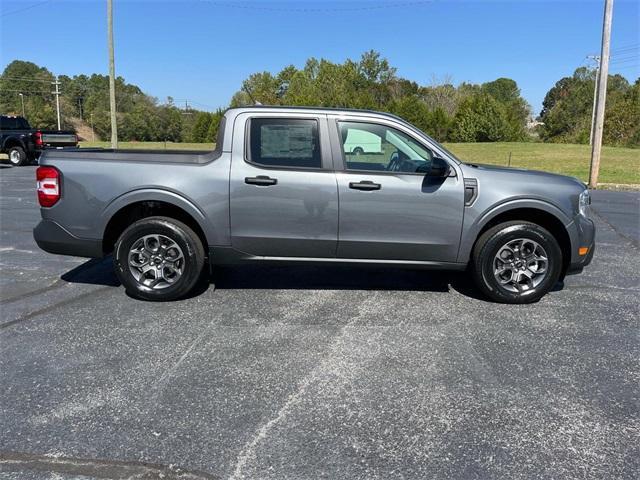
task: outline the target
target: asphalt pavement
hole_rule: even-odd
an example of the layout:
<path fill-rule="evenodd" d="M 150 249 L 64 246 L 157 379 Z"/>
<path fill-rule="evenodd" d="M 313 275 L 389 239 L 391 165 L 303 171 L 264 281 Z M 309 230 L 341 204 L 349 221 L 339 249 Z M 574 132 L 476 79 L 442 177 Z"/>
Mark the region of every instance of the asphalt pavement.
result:
<path fill-rule="evenodd" d="M 216 270 L 208 288 L 189 299 L 168 303 L 143 302 L 127 297 L 112 273 L 109 260 L 90 260 L 50 255 L 38 250 L 30 233 L 40 217 L 35 198 L 33 167 L 0 169 L 0 479 L 98 478 L 353 479 L 426 478 L 430 479 L 637 478 L 640 471 L 640 192 L 594 192 L 593 212 L 597 227 L 597 249 L 592 265 L 533 305 L 513 306 L 490 303 L 480 297 L 464 275 L 405 270 L 332 267 L 250 267 Z"/>

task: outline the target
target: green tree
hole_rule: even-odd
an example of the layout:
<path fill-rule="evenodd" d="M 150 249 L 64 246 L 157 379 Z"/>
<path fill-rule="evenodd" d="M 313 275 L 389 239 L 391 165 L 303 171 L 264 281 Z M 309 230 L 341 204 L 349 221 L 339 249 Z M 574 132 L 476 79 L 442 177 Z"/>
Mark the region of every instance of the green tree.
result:
<path fill-rule="evenodd" d="M 514 80 L 507 78 L 500 78 L 494 81 L 485 83 L 481 86 L 482 91 L 493 97 L 497 101 L 504 106 L 510 129 L 508 137 L 513 141 L 525 139 L 525 128 L 527 120 L 530 114 L 530 108 L 526 101 L 522 98 L 520 90 Z"/>
<path fill-rule="evenodd" d="M 224 114 L 223 110 L 218 109 L 216 112 L 211 115 L 211 120 L 207 132 L 206 140 L 210 143 L 215 143 L 217 139 L 218 131 L 220 122 Z"/>
<path fill-rule="evenodd" d="M 9 114 L 22 115 L 22 97 L 25 106 L 25 115 L 34 128 L 55 128 L 57 124 L 54 99 L 51 93 L 51 83 L 55 78 L 47 69 L 30 62 L 15 60 L 7 65 L 0 77 L 0 112 Z"/>
<path fill-rule="evenodd" d="M 509 140 L 510 131 L 510 127 L 505 109 L 500 103 L 491 96 L 485 93 L 480 93 L 466 98 L 462 102 L 454 118 L 454 124 L 451 135 L 453 141 L 464 142 L 488 142 Z"/>
<path fill-rule="evenodd" d="M 595 71 L 582 67 L 576 70 L 572 76 L 560 79 L 546 94 L 540 118 L 544 124 L 540 130 L 541 138 L 546 141 L 580 143 L 588 143 L 590 135 L 595 76 Z M 631 86 L 627 80 L 620 75 L 609 75 L 607 85 L 607 98 L 605 106 L 605 116 L 603 140 L 605 144 L 613 145 L 638 146 L 637 136 L 638 114 L 637 85 Z"/>
<path fill-rule="evenodd" d="M 212 119 L 212 114 L 208 112 L 198 112 L 196 115 L 192 136 L 192 142 L 207 142 L 207 136 L 210 126 Z"/>

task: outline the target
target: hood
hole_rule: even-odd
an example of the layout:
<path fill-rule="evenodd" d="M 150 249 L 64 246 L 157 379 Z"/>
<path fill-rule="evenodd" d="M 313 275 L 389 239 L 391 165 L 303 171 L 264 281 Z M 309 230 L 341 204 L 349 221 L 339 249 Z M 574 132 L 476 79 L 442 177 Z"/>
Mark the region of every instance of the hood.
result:
<path fill-rule="evenodd" d="M 552 183 L 563 183 L 572 184 L 578 186 L 582 189 L 586 188 L 586 184 L 577 178 L 560 174 L 542 171 L 513 167 L 484 164 L 468 163 L 464 163 L 465 176 L 469 176 L 473 177 L 475 171 L 478 175 L 491 177 L 492 174 L 502 177 L 503 175 L 512 176 L 515 181 L 528 181 L 536 182 L 541 181 L 543 182 L 548 181 Z"/>

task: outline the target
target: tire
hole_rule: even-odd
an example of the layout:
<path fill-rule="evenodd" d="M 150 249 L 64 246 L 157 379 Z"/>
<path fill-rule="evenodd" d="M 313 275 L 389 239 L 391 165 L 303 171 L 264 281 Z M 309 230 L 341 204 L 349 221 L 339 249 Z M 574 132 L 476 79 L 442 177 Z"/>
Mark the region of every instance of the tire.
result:
<path fill-rule="evenodd" d="M 359 147 L 355 147 L 352 152 L 355 155 L 360 155 L 364 154 L 364 152 L 363 148 L 358 146 Z"/>
<path fill-rule="evenodd" d="M 13 166 L 21 166 L 25 165 L 28 161 L 27 155 L 24 149 L 20 146 L 13 146 L 8 149 L 7 154 L 9 159 L 9 163 Z"/>
<path fill-rule="evenodd" d="M 190 227 L 174 219 L 160 216 L 144 218 L 130 225 L 121 235 L 116 243 L 113 260 L 115 272 L 129 295 L 139 299 L 157 301 L 168 301 L 182 298 L 191 292 L 202 277 L 205 260 L 204 247 L 199 237 Z"/>
<path fill-rule="evenodd" d="M 562 269 L 562 254 L 559 244 L 552 234 L 537 224 L 524 221 L 511 221 L 494 226 L 480 236 L 473 251 L 472 270 L 476 285 L 489 298 L 500 303 L 523 304 L 536 302 L 558 283 Z"/>

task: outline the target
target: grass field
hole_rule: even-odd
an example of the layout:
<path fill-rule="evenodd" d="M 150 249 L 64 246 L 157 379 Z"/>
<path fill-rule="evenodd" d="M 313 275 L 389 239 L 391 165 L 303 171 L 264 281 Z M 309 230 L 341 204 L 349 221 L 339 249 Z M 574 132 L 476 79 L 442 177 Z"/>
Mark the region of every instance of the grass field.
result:
<path fill-rule="evenodd" d="M 515 167 L 542 170 L 574 176 L 586 182 L 589 174 L 590 150 L 589 145 L 535 143 L 520 143 L 499 142 L 495 143 L 450 143 L 444 145 L 463 160 L 468 162 L 493 164 L 508 166 L 511 153 L 510 166 Z M 635 149 L 612 147 L 603 147 L 599 183 L 630 184 L 640 185 L 640 149 Z M 157 142 L 121 142 L 118 148 L 177 149 L 212 150 L 214 144 Z M 108 142 L 82 142 L 82 147 L 109 147 Z"/>
<path fill-rule="evenodd" d="M 586 182 L 589 176 L 590 150 L 589 145 L 537 143 L 514 143 L 501 142 L 497 143 L 453 143 L 444 145 L 461 159 L 468 162 L 493 164 L 505 166 L 509 164 L 509 154 L 511 153 L 511 166 L 515 167 L 540 170 L 564 174 L 576 177 Z M 599 183 L 640 184 L 640 149 L 636 149 L 612 147 L 603 147 L 599 179 Z"/>

